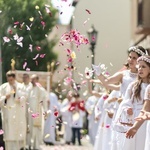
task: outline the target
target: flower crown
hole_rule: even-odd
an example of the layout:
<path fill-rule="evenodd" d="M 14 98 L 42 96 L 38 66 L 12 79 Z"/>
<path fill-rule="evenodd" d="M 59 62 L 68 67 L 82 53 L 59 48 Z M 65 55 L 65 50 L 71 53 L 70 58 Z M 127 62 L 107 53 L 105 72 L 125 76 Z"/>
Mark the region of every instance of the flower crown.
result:
<path fill-rule="evenodd" d="M 137 62 L 142 61 L 146 61 L 144 62 L 150 63 L 150 59 L 144 56 L 142 56 L 138 58 L 137 61 Z"/>
<path fill-rule="evenodd" d="M 142 56 L 147 55 L 139 49 L 134 46 L 132 47 L 130 47 L 128 51 L 131 52 L 131 51 L 135 52 L 140 55 Z"/>

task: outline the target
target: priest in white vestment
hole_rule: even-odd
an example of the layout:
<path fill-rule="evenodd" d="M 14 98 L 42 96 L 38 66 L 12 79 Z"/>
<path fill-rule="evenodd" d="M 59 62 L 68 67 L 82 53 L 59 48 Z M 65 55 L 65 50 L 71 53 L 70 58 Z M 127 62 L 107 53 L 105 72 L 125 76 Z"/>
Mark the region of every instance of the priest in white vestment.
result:
<path fill-rule="evenodd" d="M 26 143 L 26 144 L 29 149 L 30 142 L 31 136 L 30 138 L 29 129 L 29 121 L 28 123 L 29 120 L 28 115 L 29 101 L 29 95 L 32 88 L 32 82 L 31 84 L 29 74 L 25 73 L 24 73 L 22 78 L 23 82 L 22 84 L 23 86 L 24 91 L 25 90 L 27 97 L 26 105 L 26 109 L 27 123 L 27 128 Z"/>
<path fill-rule="evenodd" d="M 32 88 L 30 92 L 29 99 L 29 107 L 28 111 L 29 115 L 28 114 L 29 120 L 29 129 L 30 145 L 31 149 L 40 149 L 40 145 L 42 144 L 43 134 L 42 136 L 43 130 L 44 115 L 43 104 L 45 101 L 45 93 L 42 88 L 40 84 L 37 83 L 37 75 L 32 75 L 31 78 Z"/>
<path fill-rule="evenodd" d="M 20 149 L 25 147 L 26 143 L 26 128 L 27 130 L 26 123 L 26 95 L 22 87 L 22 84 L 18 83 L 15 79 L 15 73 L 11 71 L 10 71 L 6 73 L 7 81 L 9 81 L 1 85 L 0 90 L 0 104 L 2 112 L 2 124 L 4 132 L 4 136 L 5 146 L 6 150 L 20 150 Z"/>

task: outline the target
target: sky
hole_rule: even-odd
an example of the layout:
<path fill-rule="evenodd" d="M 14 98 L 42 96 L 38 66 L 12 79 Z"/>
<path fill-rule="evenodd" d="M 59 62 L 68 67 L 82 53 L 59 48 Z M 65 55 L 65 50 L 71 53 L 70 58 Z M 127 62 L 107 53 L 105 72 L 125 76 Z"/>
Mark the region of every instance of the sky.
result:
<path fill-rule="evenodd" d="M 58 23 L 62 25 L 68 25 L 70 22 L 71 18 L 73 15 L 73 13 L 75 9 L 76 8 L 72 6 L 72 4 L 73 0 L 52 0 L 52 4 L 55 8 L 59 10 L 59 19 Z"/>

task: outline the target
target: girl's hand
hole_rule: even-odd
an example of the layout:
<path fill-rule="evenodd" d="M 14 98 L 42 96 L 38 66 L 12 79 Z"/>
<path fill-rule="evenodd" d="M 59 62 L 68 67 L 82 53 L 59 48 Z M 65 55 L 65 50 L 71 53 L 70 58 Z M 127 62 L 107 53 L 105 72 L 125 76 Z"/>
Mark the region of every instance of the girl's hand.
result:
<path fill-rule="evenodd" d="M 131 127 L 126 133 L 126 138 L 130 138 L 129 139 L 134 137 L 135 133 L 136 135 L 137 129 L 135 127 Z"/>
<path fill-rule="evenodd" d="M 142 115 L 138 117 L 137 117 L 134 119 L 138 121 L 143 120 L 150 120 L 150 112 L 149 112 L 142 110 L 141 111 Z"/>
<path fill-rule="evenodd" d="M 107 111 L 107 113 L 109 117 L 109 118 L 113 118 L 114 113 L 109 111 Z"/>
<path fill-rule="evenodd" d="M 131 108 L 127 108 L 127 114 L 129 115 L 133 115 L 133 109 Z"/>
<path fill-rule="evenodd" d="M 117 102 L 120 104 L 123 100 L 122 98 L 118 98 Z"/>

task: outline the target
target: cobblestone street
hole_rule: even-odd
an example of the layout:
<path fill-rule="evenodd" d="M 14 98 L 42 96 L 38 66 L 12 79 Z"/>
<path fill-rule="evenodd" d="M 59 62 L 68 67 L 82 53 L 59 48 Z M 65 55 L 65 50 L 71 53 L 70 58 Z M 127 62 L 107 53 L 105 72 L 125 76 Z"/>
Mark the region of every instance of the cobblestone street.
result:
<path fill-rule="evenodd" d="M 93 147 L 88 139 L 84 137 L 82 140 L 82 146 L 78 146 L 77 144 L 75 145 L 67 145 L 63 144 L 63 141 L 56 143 L 56 145 L 54 146 L 50 146 L 42 145 L 42 150 L 93 150 Z"/>

